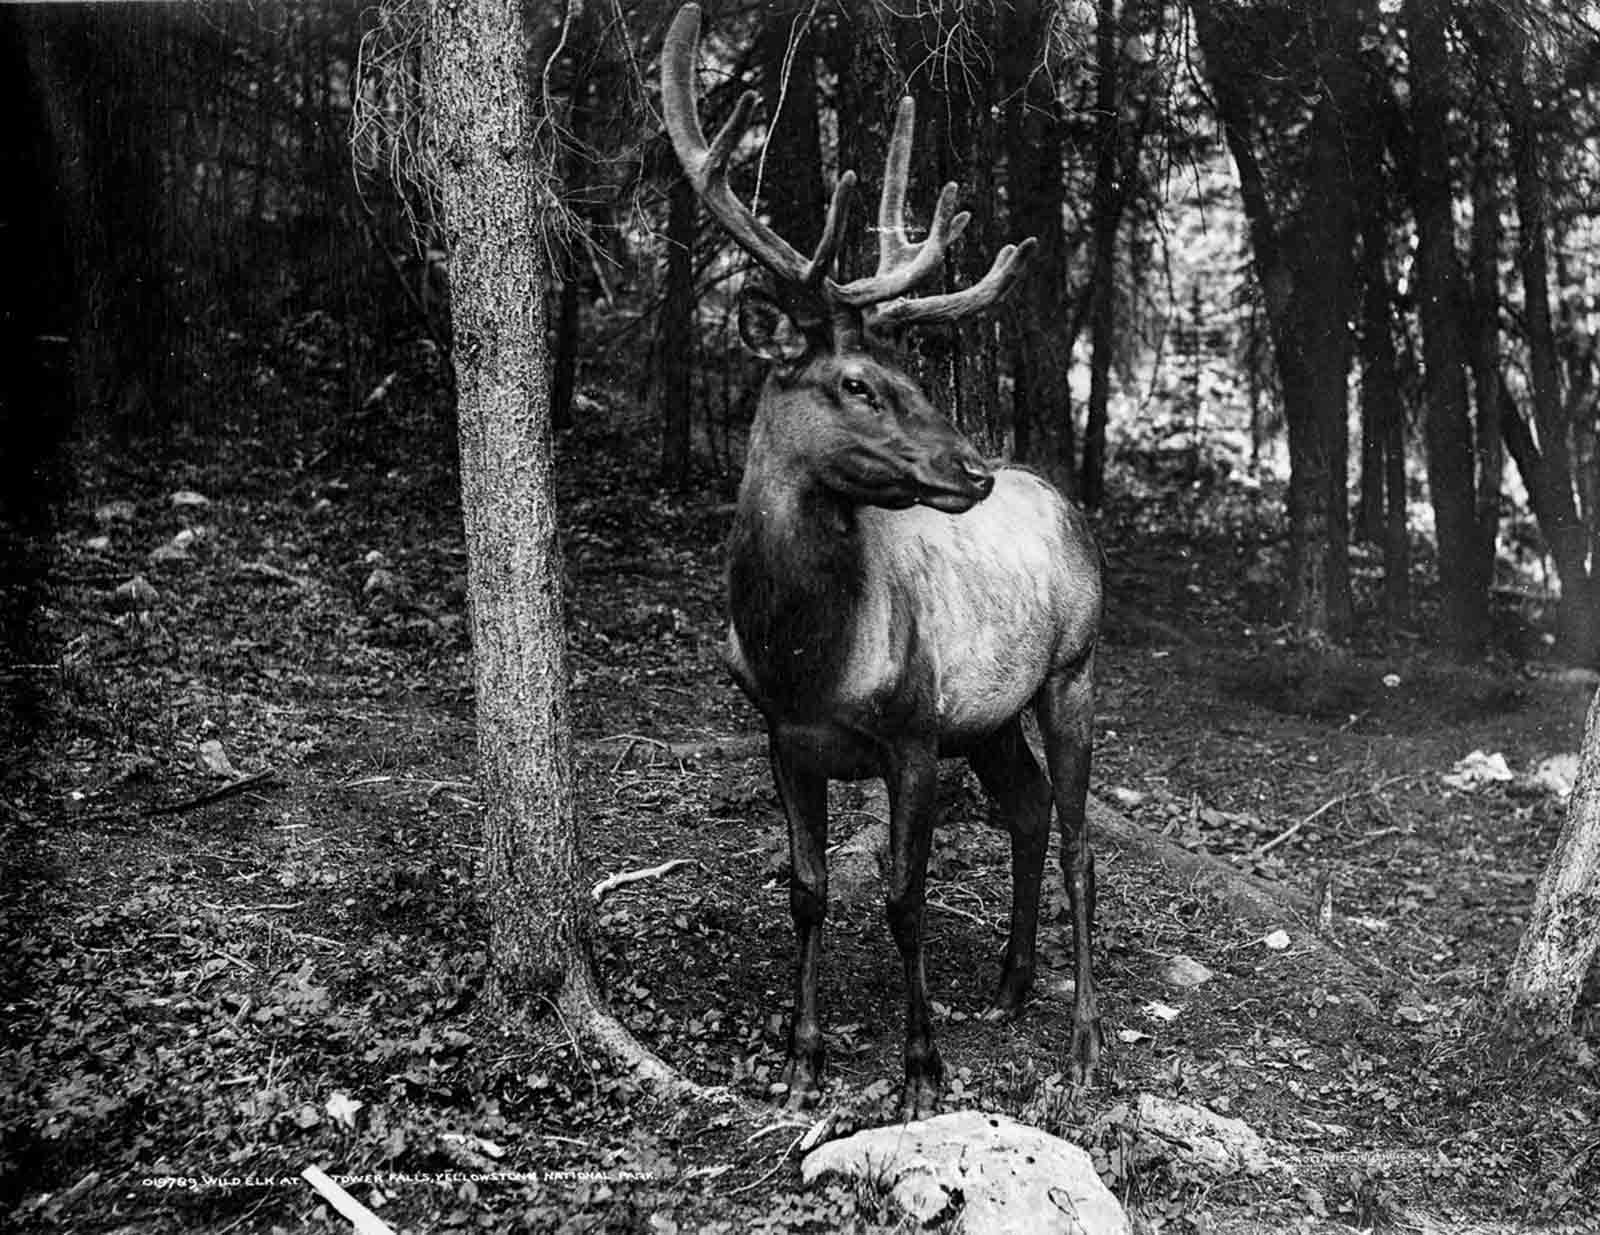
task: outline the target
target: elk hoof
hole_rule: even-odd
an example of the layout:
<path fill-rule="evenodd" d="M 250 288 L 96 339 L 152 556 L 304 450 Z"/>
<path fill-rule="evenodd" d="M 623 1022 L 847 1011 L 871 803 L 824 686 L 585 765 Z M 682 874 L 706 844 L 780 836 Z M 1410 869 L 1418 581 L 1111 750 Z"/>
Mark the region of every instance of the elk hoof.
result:
<path fill-rule="evenodd" d="M 1075 1023 L 1070 1045 L 1069 1078 L 1072 1089 L 1081 1091 L 1092 1087 L 1100 1052 L 1101 1040 L 1100 1026 L 1096 1020 L 1085 1023 Z"/>
<path fill-rule="evenodd" d="M 909 1122 L 930 1117 L 937 1113 L 940 1094 L 940 1084 L 928 1077 L 907 1077 L 903 1091 L 899 1111 L 900 1122 Z"/>
<path fill-rule="evenodd" d="M 781 1099 L 786 1110 L 800 1111 L 817 1104 L 822 1096 L 818 1068 L 804 1060 L 791 1058 L 786 1064 L 778 1084 L 773 1087 L 774 1098 Z"/>
<path fill-rule="evenodd" d="M 1020 1016 L 1032 985 L 1031 974 L 1008 970 L 1003 975 L 997 991 L 992 1001 L 981 1015 L 981 1019 L 989 1023 L 1009 1022 Z"/>

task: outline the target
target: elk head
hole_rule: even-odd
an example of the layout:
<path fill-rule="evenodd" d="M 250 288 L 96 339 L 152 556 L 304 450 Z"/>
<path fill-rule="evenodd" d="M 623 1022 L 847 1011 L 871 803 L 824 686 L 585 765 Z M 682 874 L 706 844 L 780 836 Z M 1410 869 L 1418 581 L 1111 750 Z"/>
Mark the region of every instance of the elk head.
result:
<path fill-rule="evenodd" d="M 904 217 L 915 109 L 909 96 L 899 102 L 878 209 L 879 258 L 876 272 L 841 284 L 832 274 L 857 184 L 854 172 L 844 172 L 834 190 L 820 240 L 809 258 L 798 252 L 737 198 L 728 182 L 728 167 L 759 95 L 748 90 L 713 140 L 707 142 L 699 121 L 692 82 L 701 20 L 698 5 L 683 6 L 672 23 L 663 49 L 662 94 L 666 125 L 683 170 L 708 210 L 738 245 L 772 276 L 776 295 L 746 291 L 740 310 L 741 337 L 749 348 L 772 364 L 752 443 L 752 457 L 759 466 L 808 469 L 806 473 L 845 502 L 899 508 L 918 503 L 958 514 L 989 495 L 994 476 L 977 451 L 879 347 L 874 339 L 912 327 L 954 323 L 992 307 L 1013 287 L 1036 241 L 1002 247 L 984 278 L 972 286 L 952 293 L 915 297 L 908 294 L 941 268 L 946 252 L 968 226 L 970 214 L 956 209 L 957 185 L 942 188 L 927 235 L 915 243 L 907 235 Z"/>

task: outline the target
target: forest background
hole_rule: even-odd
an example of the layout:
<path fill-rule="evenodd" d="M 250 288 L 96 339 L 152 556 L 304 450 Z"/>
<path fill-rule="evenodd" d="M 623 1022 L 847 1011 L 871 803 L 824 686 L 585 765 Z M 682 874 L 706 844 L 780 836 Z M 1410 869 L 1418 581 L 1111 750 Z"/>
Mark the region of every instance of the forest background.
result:
<path fill-rule="evenodd" d="M 890 5 L 707 4 L 702 105 L 714 122 L 755 87 L 767 123 L 742 150 L 736 185 L 799 248 L 815 241 L 832 180 L 855 167 L 872 199 L 895 100 L 919 99 L 912 213 L 955 178 L 976 217 L 947 277 L 970 282 L 1003 241 L 1034 234 L 1039 252 L 1000 320 L 924 344 L 915 372 L 977 442 L 1042 469 L 1095 513 L 1111 565 L 1097 790 L 1147 829 L 1275 883 L 1289 914 L 1335 887 L 1362 980 L 1319 967 L 1234 973 L 1229 995 L 1188 1009 L 1193 1035 L 1130 1050 L 1101 1105 L 1052 1107 L 1059 1127 L 1100 1145 L 1106 1175 L 1153 1222 L 1393 1220 L 1413 1203 L 1559 1223 L 1593 1202 L 1592 1004 L 1574 984 L 1556 1064 L 1490 1065 L 1488 1022 L 1564 807 L 1546 760 L 1574 753 L 1600 653 L 1595 222 L 1600 35 L 1587 5 L 1499 0 L 1272 4 L 1150 0 Z M 601 1081 L 558 1041 L 482 1059 L 482 951 L 447 255 L 433 210 L 426 8 L 311 4 L 51 6 L 5 13 L 6 185 L 4 552 L 7 864 L 6 1203 L 38 1225 L 327 1221 L 309 1195 L 217 1188 L 177 1196 L 137 1181 L 315 1151 L 359 1162 L 456 1162 L 456 1135 L 537 1143 L 547 1163 L 650 1163 L 664 1185 L 392 1197 L 414 1226 L 523 1211 L 538 1223 L 747 1222 L 738 1191 L 768 1165 L 718 1146 L 750 1179 L 720 1190 L 679 1167 L 697 1135 L 654 1116 L 626 1079 Z M 717 673 L 718 548 L 761 375 L 732 329 L 745 265 L 703 221 L 659 129 L 653 67 L 671 4 L 533 5 L 527 26 L 550 281 L 548 319 L 585 857 L 597 870 L 689 855 L 716 876 L 599 913 L 597 949 L 625 1023 L 690 1074 L 761 1090 L 781 1049 L 766 990 L 784 987 L 788 945 L 772 898 L 774 809 L 757 761 L 707 754 L 754 723 Z M 1288 1184 L 1137 1170 L 1107 1154 L 1109 1097 L 1158 1082 L 1182 1093 L 1200 1074 L 1287 1139 L 1319 1140 L 1326 1159 Z M 1129 859 L 1110 945 L 1114 970 L 1163 949 L 1227 958 L 1229 913 Z M 1003 1059 L 972 1029 L 969 1089 L 1007 1102 L 1053 1076 L 1044 1024 Z M 956 935 L 1002 912 L 978 841 L 948 850 Z M 862 1006 L 843 1044 L 880 1075 L 894 1011 Z M 849 1198 L 805 1196 L 793 1185 L 763 1220 L 828 1223 Z M 1261 1061 L 1286 1058 L 1322 1088 L 1258 1092 Z M 1508 779 L 1471 777 L 1455 765 L 1475 750 L 1505 755 Z M 1282 1094 L 1324 1109 L 1293 1134 L 1271 1114 Z M 868 931 L 837 980 L 883 962 Z M 1110 1015 L 1137 1019 L 1133 976 Z M 1141 921 L 1136 885 L 1166 909 Z M 1395 1151 L 1424 1125 L 1421 1156 Z"/>

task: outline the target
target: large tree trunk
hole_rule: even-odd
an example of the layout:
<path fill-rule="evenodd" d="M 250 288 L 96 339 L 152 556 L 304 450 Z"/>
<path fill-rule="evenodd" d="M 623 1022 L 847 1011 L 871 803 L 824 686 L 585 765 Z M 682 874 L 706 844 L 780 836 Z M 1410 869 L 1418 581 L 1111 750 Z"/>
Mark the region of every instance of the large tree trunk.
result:
<path fill-rule="evenodd" d="M 426 53 L 426 103 L 435 125 L 444 234 L 451 257 L 451 299 L 476 707 L 480 783 L 485 804 L 483 893 L 490 924 L 490 1000 L 510 1018 L 556 1006 L 581 1037 L 650 1084 L 678 1093 L 700 1092 L 631 1038 L 599 1002 L 589 953 L 590 911 L 580 880 L 573 788 L 561 563 L 552 475 L 551 385 L 546 340 L 547 249 L 534 204 L 546 200 L 555 158 L 535 141 L 525 8 L 514 0 L 442 0 L 433 7 Z"/>
<path fill-rule="evenodd" d="M 1509 1035 L 1558 1032 L 1570 1027 L 1579 990 L 1600 948 L 1600 697 L 1598 693 L 1589 711 L 1577 778 L 1559 839 L 1538 886 L 1534 906 L 1509 975 L 1503 1005 Z"/>
<path fill-rule="evenodd" d="M 427 103 L 436 125 L 445 237 L 451 260 L 451 302 L 474 665 L 480 781 L 485 802 L 485 897 L 489 912 L 493 999 L 505 1010 L 522 1010 L 560 996 L 574 971 L 586 970 L 589 923 L 578 875 L 561 584 L 562 572 L 552 480 L 551 388 L 546 356 L 547 245 L 530 207 L 544 198 L 534 172 L 550 156 L 533 138 L 523 9 L 513 0 L 446 0 L 435 7 Z"/>
<path fill-rule="evenodd" d="M 1424 437 L 1437 538 L 1443 639 L 1464 659 L 1480 655 L 1488 632 L 1488 575 L 1480 548 L 1474 438 L 1469 409 L 1466 326 L 1469 312 L 1455 239 L 1448 119 L 1451 103 L 1444 0 L 1406 0 L 1404 15 L 1411 46 L 1411 114 L 1415 145 L 1411 187 L 1418 236 L 1415 276 L 1425 372 Z"/>

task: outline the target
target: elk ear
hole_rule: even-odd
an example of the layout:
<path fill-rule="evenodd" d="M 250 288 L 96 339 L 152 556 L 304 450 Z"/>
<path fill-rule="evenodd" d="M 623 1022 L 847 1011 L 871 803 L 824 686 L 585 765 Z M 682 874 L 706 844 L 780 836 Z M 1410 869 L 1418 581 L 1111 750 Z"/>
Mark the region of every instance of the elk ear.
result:
<path fill-rule="evenodd" d="M 799 361 L 811 348 L 803 330 L 778 301 L 761 289 L 748 289 L 741 297 L 739 308 L 739 331 L 744 344 L 755 354 L 771 362 L 789 364 Z"/>

